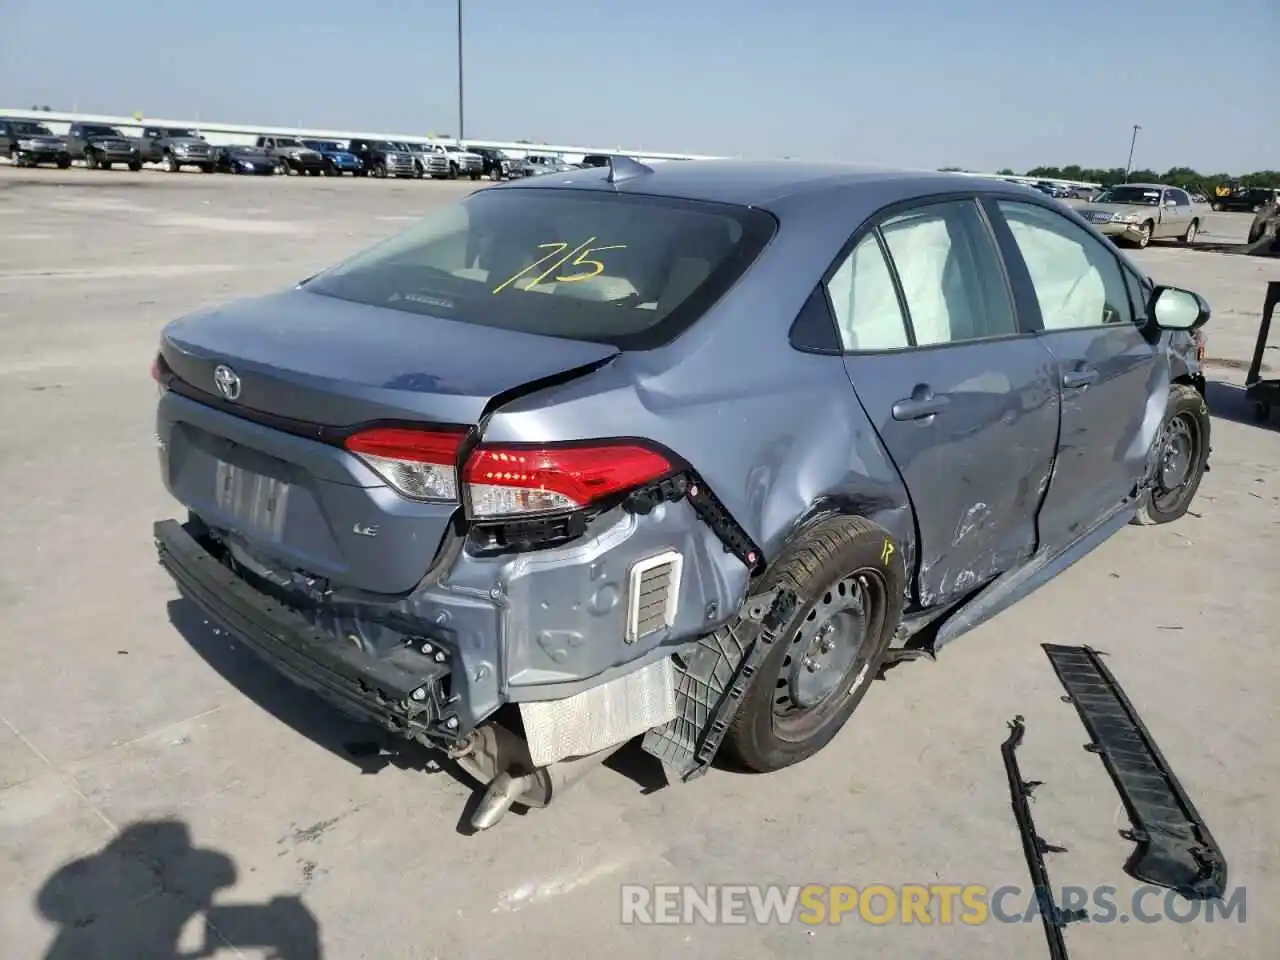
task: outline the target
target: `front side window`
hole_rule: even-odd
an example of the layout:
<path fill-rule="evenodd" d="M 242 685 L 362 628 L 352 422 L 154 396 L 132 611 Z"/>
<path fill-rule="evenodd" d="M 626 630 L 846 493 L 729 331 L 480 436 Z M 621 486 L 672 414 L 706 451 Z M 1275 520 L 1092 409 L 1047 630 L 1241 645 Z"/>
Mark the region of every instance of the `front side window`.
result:
<path fill-rule="evenodd" d="M 321 295 L 476 324 L 633 347 L 680 330 L 698 317 L 752 263 L 772 235 L 775 225 L 771 215 L 744 207 L 599 192 L 556 190 L 486 190 L 433 212 L 415 226 L 311 280 L 305 288 Z"/>
<path fill-rule="evenodd" d="M 998 206 L 1010 229 L 1031 277 L 1045 330 L 1064 330 L 1131 322 L 1130 297 L 1117 259 L 1102 242 L 1060 214 L 1036 205 L 999 199 Z"/>
<path fill-rule="evenodd" d="M 889 218 L 880 228 L 898 277 L 917 346 L 923 346 L 1010 335 L 1018 332 L 1016 317 L 996 246 L 974 200 L 933 204 Z"/>

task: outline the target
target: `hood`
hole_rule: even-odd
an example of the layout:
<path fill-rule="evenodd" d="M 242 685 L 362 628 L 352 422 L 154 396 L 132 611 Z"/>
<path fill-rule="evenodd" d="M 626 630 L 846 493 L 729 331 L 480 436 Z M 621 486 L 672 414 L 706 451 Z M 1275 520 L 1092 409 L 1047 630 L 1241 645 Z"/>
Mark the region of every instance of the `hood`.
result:
<path fill-rule="evenodd" d="M 1139 214 L 1151 212 L 1160 209 L 1154 206 L 1139 204 L 1102 203 L 1092 203 L 1076 208 L 1077 212 L 1086 219 L 1090 219 L 1093 214 Z"/>
<path fill-rule="evenodd" d="M 42 145 L 53 146 L 55 145 L 60 146 L 65 144 L 65 138 L 55 134 L 24 134 L 20 133 L 15 135 L 13 139 L 19 142 L 32 142 Z"/>

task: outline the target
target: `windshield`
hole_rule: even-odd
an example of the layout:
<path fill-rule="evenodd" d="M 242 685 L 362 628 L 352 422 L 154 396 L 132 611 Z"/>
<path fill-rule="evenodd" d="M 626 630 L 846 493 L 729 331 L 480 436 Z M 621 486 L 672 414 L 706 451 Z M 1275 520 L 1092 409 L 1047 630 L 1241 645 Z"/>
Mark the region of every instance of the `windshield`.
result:
<path fill-rule="evenodd" d="M 185 138 L 200 139 L 201 137 L 198 131 L 190 129 L 184 129 L 174 128 L 166 131 L 166 136 L 173 138 Z"/>
<path fill-rule="evenodd" d="M 122 137 L 123 135 L 115 128 L 103 125 L 86 125 L 83 129 L 84 134 L 88 136 L 101 136 Z"/>
<path fill-rule="evenodd" d="M 284 137 L 275 138 L 276 147 L 300 147 L 302 146 L 301 142 L 294 138 Z"/>
<path fill-rule="evenodd" d="M 1097 199 L 1097 203 L 1106 203 L 1157 206 L 1159 203 L 1161 191 L 1157 188 L 1126 186 L 1117 186 L 1105 190 Z"/>
<path fill-rule="evenodd" d="M 307 140 L 304 145 L 316 150 L 335 151 L 341 151 L 346 149 L 342 145 L 336 142 L 313 140 Z"/>
<path fill-rule="evenodd" d="M 48 136 L 53 136 L 51 130 L 46 126 L 42 124 L 33 122 L 15 122 L 12 128 L 15 135 Z"/>
<path fill-rule="evenodd" d="M 745 270 L 772 236 L 775 221 L 767 213 L 742 207 L 632 195 L 543 190 L 482 191 L 432 213 L 405 232 L 314 278 L 305 289 L 322 295 L 409 312 L 429 314 L 456 321 L 575 339 L 635 346 L 678 332 L 702 314 Z"/>

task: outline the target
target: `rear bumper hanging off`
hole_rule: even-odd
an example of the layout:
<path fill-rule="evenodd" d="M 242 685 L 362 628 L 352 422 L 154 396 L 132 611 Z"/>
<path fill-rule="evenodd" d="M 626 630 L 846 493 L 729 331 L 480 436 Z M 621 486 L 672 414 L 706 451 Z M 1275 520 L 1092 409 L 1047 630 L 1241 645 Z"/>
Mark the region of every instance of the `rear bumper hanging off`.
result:
<path fill-rule="evenodd" d="M 431 657 L 407 646 L 380 658 L 313 627 L 303 616 L 281 605 L 236 575 L 200 544 L 187 527 L 171 519 L 153 525 L 159 561 L 184 595 L 282 674 L 298 684 L 316 692 L 351 716 L 374 722 L 399 735 L 432 746 L 446 745 L 456 740 L 459 720 L 450 710 L 452 699 L 447 688 L 451 665 L 443 648 L 433 649 Z M 437 663 L 436 656 L 445 653 L 445 660 Z"/>

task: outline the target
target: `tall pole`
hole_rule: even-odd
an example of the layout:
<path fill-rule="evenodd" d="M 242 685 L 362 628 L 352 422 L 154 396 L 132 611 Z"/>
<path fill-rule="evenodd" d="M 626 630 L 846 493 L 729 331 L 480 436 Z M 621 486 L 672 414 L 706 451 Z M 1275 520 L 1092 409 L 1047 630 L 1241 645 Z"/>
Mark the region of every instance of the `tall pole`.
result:
<path fill-rule="evenodd" d="M 458 128 L 457 141 L 459 146 L 463 146 L 464 130 L 463 40 L 463 0 L 457 0 L 457 51 L 458 87 Z"/>
<path fill-rule="evenodd" d="M 1133 156 L 1137 133 L 1141 129 L 1140 125 L 1134 124 L 1132 130 L 1131 142 L 1128 159 L 1125 170 L 1124 180 L 1127 184 L 1132 168 Z"/>

